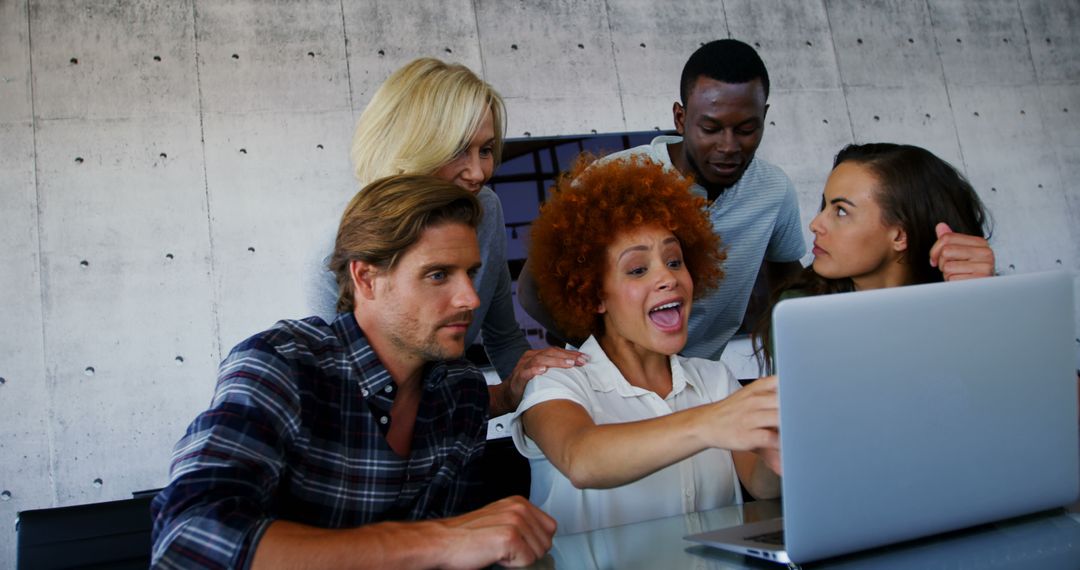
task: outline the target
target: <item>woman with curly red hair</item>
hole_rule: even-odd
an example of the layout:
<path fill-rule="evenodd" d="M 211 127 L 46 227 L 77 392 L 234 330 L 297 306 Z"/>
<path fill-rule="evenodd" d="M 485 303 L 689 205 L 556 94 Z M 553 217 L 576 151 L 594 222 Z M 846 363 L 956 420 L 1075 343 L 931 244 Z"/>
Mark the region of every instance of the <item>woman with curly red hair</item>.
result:
<path fill-rule="evenodd" d="M 531 501 L 559 521 L 559 533 L 569 533 L 691 512 L 741 502 L 740 480 L 756 498 L 779 495 L 776 378 L 764 378 L 743 389 L 723 363 L 677 355 L 687 342 L 687 323 L 693 300 L 720 282 L 724 253 L 698 198 L 688 190 L 691 182 L 644 158 L 601 162 L 581 161 L 562 179 L 532 227 L 530 252 L 540 297 L 565 332 L 586 339 L 580 350 L 591 358 L 586 365 L 571 369 L 551 369 L 529 383 L 512 423 L 514 443 L 532 465 Z"/>

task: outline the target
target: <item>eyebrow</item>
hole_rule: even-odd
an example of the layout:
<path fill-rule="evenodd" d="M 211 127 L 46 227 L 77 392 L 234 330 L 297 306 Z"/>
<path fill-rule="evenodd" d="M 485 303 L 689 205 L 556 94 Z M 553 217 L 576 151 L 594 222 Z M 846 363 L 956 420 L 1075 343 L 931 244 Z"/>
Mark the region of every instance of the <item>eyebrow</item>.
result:
<path fill-rule="evenodd" d="M 432 263 L 421 266 L 420 271 L 420 275 L 425 275 L 433 271 L 439 271 L 450 272 L 460 267 L 454 264 L 436 263 Z M 465 269 L 468 272 L 474 272 L 479 270 L 483 263 L 477 263 Z"/>
<path fill-rule="evenodd" d="M 625 255 L 634 251 L 647 251 L 649 248 L 645 245 L 635 245 L 637 246 L 632 246 L 622 251 L 618 256 L 617 261 L 621 260 Z M 675 236 L 671 236 L 663 241 L 661 245 L 667 245 L 671 243 L 675 243 L 678 244 L 678 240 Z"/>
<path fill-rule="evenodd" d="M 838 197 L 829 201 L 830 205 L 838 203 L 845 203 L 853 207 L 857 207 L 858 206 L 846 198 L 842 197 Z"/>

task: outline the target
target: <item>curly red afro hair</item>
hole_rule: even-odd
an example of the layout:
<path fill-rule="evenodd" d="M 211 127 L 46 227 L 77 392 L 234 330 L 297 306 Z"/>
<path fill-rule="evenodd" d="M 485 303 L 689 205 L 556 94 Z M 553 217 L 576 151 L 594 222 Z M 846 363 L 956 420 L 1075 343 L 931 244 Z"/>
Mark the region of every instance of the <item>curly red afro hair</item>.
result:
<path fill-rule="evenodd" d="M 695 284 L 695 299 L 715 287 L 723 276 L 721 265 L 726 256 L 705 212 L 705 200 L 691 193 L 692 181 L 643 156 L 617 160 L 597 161 L 593 156 L 582 156 L 570 171 L 559 178 L 551 198 L 543 205 L 531 228 L 529 257 L 539 297 L 564 333 L 575 339 L 583 339 L 592 334 L 602 334 L 602 321 L 596 311 L 604 295 L 602 288 L 604 274 L 608 269 L 607 249 L 620 233 L 646 226 L 657 226 L 672 232 L 680 242 L 686 267 Z"/>

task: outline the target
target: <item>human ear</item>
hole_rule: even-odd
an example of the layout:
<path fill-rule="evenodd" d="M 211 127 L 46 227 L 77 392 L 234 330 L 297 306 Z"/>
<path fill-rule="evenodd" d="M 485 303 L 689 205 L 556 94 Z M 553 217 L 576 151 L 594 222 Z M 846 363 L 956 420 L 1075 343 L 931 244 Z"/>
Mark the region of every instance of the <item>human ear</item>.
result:
<path fill-rule="evenodd" d="M 354 290 L 354 297 L 373 300 L 375 296 L 375 286 L 374 282 L 379 270 L 372 264 L 359 260 L 354 260 L 349 262 L 349 271 Z"/>
<path fill-rule="evenodd" d="M 892 248 L 897 252 L 902 252 L 906 251 L 908 247 L 906 231 L 901 226 L 896 226 L 891 230 L 892 234 Z"/>
<path fill-rule="evenodd" d="M 680 135 L 684 135 L 685 115 L 685 109 L 682 104 L 677 101 L 673 104 L 673 119 L 676 131 Z"/>
<path fill-rule="evenodd" d="M 606 308 L 605 304 L 603 300 L 599 300 L 597 307 L 595 312 L 598 314 L 602 314 L 606 313 Z"/>

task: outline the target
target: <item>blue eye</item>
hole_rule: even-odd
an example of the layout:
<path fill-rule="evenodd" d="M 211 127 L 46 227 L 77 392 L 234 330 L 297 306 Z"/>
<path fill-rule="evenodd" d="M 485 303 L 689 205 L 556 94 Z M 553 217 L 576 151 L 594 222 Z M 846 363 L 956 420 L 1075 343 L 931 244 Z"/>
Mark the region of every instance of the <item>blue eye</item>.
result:
<path fill-rule="evenodd" d="M 447 273 L 444 271 L 434 271 L 427 276 L 433 281 L 439 282 L 447 280 Z"/>

